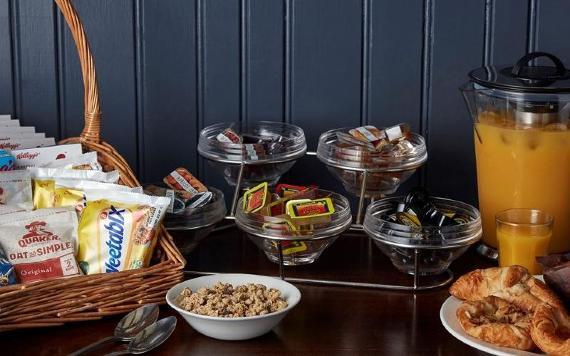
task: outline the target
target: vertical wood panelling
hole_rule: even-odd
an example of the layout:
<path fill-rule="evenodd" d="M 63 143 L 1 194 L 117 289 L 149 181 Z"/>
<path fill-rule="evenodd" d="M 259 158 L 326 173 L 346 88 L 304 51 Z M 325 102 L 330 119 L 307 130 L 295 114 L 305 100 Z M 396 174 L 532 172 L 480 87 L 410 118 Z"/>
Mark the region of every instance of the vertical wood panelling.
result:
<path fill-rule="evenodd" d="M 304 129 L 309 150 L 316 150 L 319 135 L 329 129 L 347 126 L 358 126 L 361 120 L 362 40 L 362 2 L 349 0 L 321 0 L 315 1 L 291 0 L 290 29 L 290 91 L 291 123 L 298 125 Z M 286 179 L 292 183 L 313 184 L 317 183 L 322 187 L 343 190 L 326 169 L 315 157 L 307 157 L 298 161 Z M 314 172 L 316 167 L 319 173 Z"/>
<path fill-rule="evenodd" d="M 429 155 L 427 178 L 428 187 L 436 194 L 473 202 L 476 195 L 476 186 L 472 124 L 457 87 L 467 81 L 467 74 L 470 69 L 481 66 L 483 57 L 484 13 L 484 1 L 459 2 L 452 0 L 439 0 L 434 2 L 434 28 L 433 59 L 431 71 L 431 110 L 428 117 Z"/>
<path fill-rule="evenodd" d="M 305 131 L 310 149 L 314 150 L 319 136 L 325 129 L 346 126 L 358 126 L 360 121 L 361 63 L 361 29 L 362 3 L 350 0 L 326 0 L 302 1 L 296 0 L 293 7 L 292 72 L 292 122 L 301 126 Z"/>
<path fill-rule="evenodd" d="M 8 0 L 0 0 L 0 112 L 5 113 L 14 113 L 13 102 L 13 91 L 12 62 L 11 42 L 12 38 L 11 33 L 10 8 Z"/>
<path fill-rule="evenodd" d="M 370 76 L 370 123 L 379 126 L 386 126 L 401 122 L 409 122 L 412 126 L 413 130 L 418 131 L 420 126 L 421 72 L 422 28 L 423 0 L 418 0 L 402 2 L 378 1 L 372 3 L 372 18 Z"/>
<path fill-rule="evenodd" d="M 179 166 L 186 167 L 195 172 L 197 159 L 195 154 L 196 138 L 196 58 L 194 50 L 196 37 L 195 16 L 196 7 L 194 1 L 182 0 L 143 0 L 141 4 L 142 25 L 144 30 L 141 36 L 141 52 L 142 78 L 140 78 L 142 89 L 142 119 L 144 170 L 146 181 L 159 181 L 169 172 Z M 166 22 L 170 26 L 162 26 Z"/>
<path fill-rule="evenodd" d="M 55 18 L 54 4 L 50 1 L 32 0 L 17 0 L 18 12 L 17 28 L 15 32 L 18 36 L 17 47 L 18 54 L 19 94 L 20 111 L 18 114 L 23 125 L 34 125 L 39 132 L 44 132 L 50 136 L 57 136 L 59 132 L 58 98 L 57 83 L 56 49 Z"/>
<path fill-rule="evenodd" d="M 539 2 L 538 14 L 537 49 L 543 51 L 550 52 L 561 58 L 567 68 L 570 68 L 570 42 L 566 39 L 570 31 L 570 21 L 568 21 L 568 14 L 570 14 L 570 2 L 562 0 L 551 0 Z M 550 62 L 544 62 L 548 65 L 552 65 Z"/>
<path fill-rule="evenodd" d="M 418 0 L 404 2 L 378 1 L 371 3 L 370 61 L 369 66 L 370 79 L 369 88 L 369 123 L 380 127 L 392 125 L 401 122 L 408 122 L 416 133 L 420 130 L 421 88 L 422 49 L 422 27 L 423 1 Z M 415 174 L 400 191 L 406 191 L 407 187 L 419 184 L 419 174 Z"/>
<path fill-rule="evenodd" d="M 195 149 L 198 129 L 217 122 L 270 120 L 291 122 L 305 128 L 309 150 L 315 150 L 319 133 L 331 128 L 369 123 L 379 126 L 405 121 L 426 135 L 430 156 L 424 180 L 435 193 L 473 202 L 476 198 L 475 164 L 473 151 L 472 124 L 457 88 L 466 81 L 468 71 L 484 63 L 509 64 L 531 49 L 553 52 L 570 65 L 570 45 L 563 37 L 570 29 L 566 16 L 570 9 L 570 3 L 564 0 L 481 0 L 477 1 L 427 0 L 400 1 L 354 0 L 74 0 L 92 45 L 101 91 L 104 139 L 118 148 L 145 181 L 156 181 L 175 166 L 182 165 L 196 172 L 207 182 L 230 192 L 220 173 L 199 162 Z M 78 135 L 83 125 L 83 90 L 76 50 L 66 25 L 55 18 L 53 2 L 44 0 L 0 0 L 0 113 L 18 113 L 25 124 L 36 125 L 39 130 L 58 136 L 58 115 L 61 119 L 61 133 L 65 136 Z M 319 181 L 322 186 L 343 190 L 313 156 L 301 160 L 285 180 L 302 183 Z M 417 174 L 408 184 L 418 184 Z"/>
<path fill-rule="evenodd" d="M 75 0 L 74 4 L 80 15 L 91 46 L 97 70 L 101 101 L 102 119 L 102 137 L 116 148 L 125 158 L 133 169 L 137 169 L 137 143 L 135 61 L 134 8 L 132 1 L 101 0 L 97 1 L 83 0 Z M 64 73 L 65 87 L 63 95 L 66 97 L 64 111 L 64 132 L 66 136 L 78 135 L 83 127 L 83 90 L 80 67 L 75 46 L 68 29 L 66 27 L 64 45 Z"/>
<path fill-rule="evenodd" d="M 525 36 L 527 27 L 527 15 L 528 13 L 527 2 L 519 0 L 494 0 L 494 10 L 492 39 L 492 48 L 491 63 L 498 65 L 511 64 L 524 55 L 526 50 L 526 40 Z"/>
<path fill-rule="evenodd" d="M 230 122 L 239 121 L 241 115 L 240 111 L 241 87 L 240 79 L 241 73 L 240 59 L 241 55 L 240 28 L 241 0 L 205 0 L 201 3 L 203 7 L 203 61 L 202 66 L 203 86 L 203 103 L 201 128 L 219 122 Z M 227 195 L 231 192 L 223 178 L 221 172 L 213 168 L 206 162 L 200 175 L 209 184 L 222 188 Z"/>
<path fill-rule="evenodd" d="M 248 51 L 247 71 L 248 75 L 247 86 L 247 92 L 248 114 L 246 119 L 251 122 L 256 121 L 283 121 L 284 117 L 283 110 L 283 79 L 284 63 L 283 59 L 284 13 L 283 0 L 249 0 L 249 11 L 247 31 Z"/>

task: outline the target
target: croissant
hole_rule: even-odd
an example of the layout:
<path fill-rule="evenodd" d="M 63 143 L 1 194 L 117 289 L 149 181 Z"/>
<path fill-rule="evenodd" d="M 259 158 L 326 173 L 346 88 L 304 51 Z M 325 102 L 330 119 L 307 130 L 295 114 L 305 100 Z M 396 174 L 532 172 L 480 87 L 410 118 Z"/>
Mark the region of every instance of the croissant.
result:
<path fill-rule="evenodd" d="M 545 352 L 551 355 L 562 356 L 570 356 L 570 317 L 562 310 L 544 304 L 537 307 L 535 311 L 532 319 L 531 336 L 535 343 Z"/>
<path fill-rule="evenodd" d="M 500 346 L 514 348 L 521 350 L 531 350 L 536 348 L 530 334 L 531 324 L 530 315 L 508 302 L 497 297 L 491 296 L 479 301 L 465 302 L 457 309 L 456 314 L 459 321 L 465 332 L 472 336 Z"/>
<path fill-rule="evenodd" d="M 499 267 L 484 269 L 478 269 L 461 276 L 450 288 L 450 294 L 460 299 L 470 301 L 480 300 L 488 296 L 496 296 L 505 300 L 528 312 L 533 312 L 540 304 L 545 303 L 564 310 L 563 302 L 541 281 L 533 277 L 530 274 L 527 269 L 521 266 L 510 266 L 508 267 Z"/>

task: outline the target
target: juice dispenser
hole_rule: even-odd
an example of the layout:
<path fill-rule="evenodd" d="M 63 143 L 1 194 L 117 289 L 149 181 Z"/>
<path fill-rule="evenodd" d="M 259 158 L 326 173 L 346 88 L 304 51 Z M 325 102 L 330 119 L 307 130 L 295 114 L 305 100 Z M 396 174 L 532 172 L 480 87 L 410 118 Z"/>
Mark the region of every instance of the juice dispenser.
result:
<path fill-rule="evenodd" d="M 478 251 L 488 256 L 496 258 L 497 239 L 496 235 L 495 214 L 508 208 L 532 208 L 542 210 L 554 216 L 554 229 L 549 249 L 550 253 L 570 251 L 570 73 L 556 56 L 542 52 L 533 52 L 519 59 L 513 66 L 486 66 L 472 70 L 469 74 L 470 80 L 461 89 L 474 123 L 474 139 L 476 158 L 479 205 L 483 227 L 483 244 Z M 533 60 L 540 60 L 542 65 L 530 65 Z"/>

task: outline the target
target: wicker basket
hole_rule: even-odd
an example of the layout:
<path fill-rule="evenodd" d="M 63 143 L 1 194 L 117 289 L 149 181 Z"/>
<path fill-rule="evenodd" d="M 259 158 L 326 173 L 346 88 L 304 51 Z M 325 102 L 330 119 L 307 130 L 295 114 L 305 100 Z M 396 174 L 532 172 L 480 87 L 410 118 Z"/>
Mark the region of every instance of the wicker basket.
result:
<path fill-rule="evenodd" d="M 68 322 L 100 319 L 104 316 L 128 312 L 145 303 L 163 303 L 166 292 L 171 286 L 182 280 L 185 261 L 175 246 L 172 238 L 161 225 L 156 248 L 158 263 L 146 268 L 121 272 L 49 280 L 26 284 L 13 285 L 0 288 L 0 331 L 25 328 L 56 326 Z M 69 0 L 54 0 L 61 11 L 70 29 L 78 49 L 84 85 L 85 117 L 85 126 L 80 136 L 64 140 L 60 143 L 82 143 L 84 150 L 97 152 L 99 160 L 105 170 L 117 169 L 120 173 L 120 183 L 130 186 L 140 185 L 125 159 L 110 145 L 100 140 L 100 124 L 101 116 L 98 89 L 94 63 L 84 30 L 76 11 Z"/>

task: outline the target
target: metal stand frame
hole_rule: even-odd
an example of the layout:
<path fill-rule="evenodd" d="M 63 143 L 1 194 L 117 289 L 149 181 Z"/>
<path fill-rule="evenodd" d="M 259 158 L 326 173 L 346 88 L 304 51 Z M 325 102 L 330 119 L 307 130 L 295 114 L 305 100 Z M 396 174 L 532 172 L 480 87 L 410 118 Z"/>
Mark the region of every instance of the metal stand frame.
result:
<path fill-rule="evenodd" d="M 379 289 L 402 291 L 422 291 L 434 289 L 442 287 L 448 284 L 453 280 L 454 276 L 453 271 L 446 269 L 447 278 L 442 281 L 435 282 L 428 284 L 420 285 L 419 266 L 419 259 L 420 249 L 414 249 L 414 272 L 412 285 L 394 285 L 378 283 L 369 283 L 349 281 L 328 280 L 304 278 L 286 277 L 284 259 L 283 254 L 282 241 L 277 239 L 279 259 L 279 277 L 283 280 L 291 282 L 317 285 L 351 287 Z M 355 170 L 363 173 L 362 184 L 360 188 L 360 194 L 356 219 L 349 229 L 351 231 L 364 232 L 362 222 L 365 209 L 364 205 L 365 199 L 366 186 L 368 175 L 368 170 Z M 235 220 L 235 212 L 241 189 L 243 174 L 246 164 L 245 162 L 241 162 L 232 201 L 230 213 L 226 218 L 228 220 Z M 185 273 L 195 275 L 208 275 L 217 274 L 214 272 L 185 271 Z M 316 152 L 305 152 L 309 156 L 316 156 Z M 308 241 L 312 239 L 295 239 L 298 241 Z M 345 170 L 353 170 L 346 166 Z"/>

